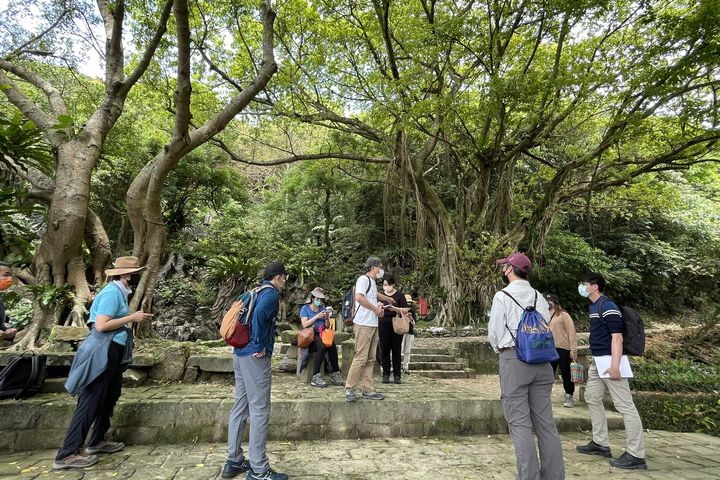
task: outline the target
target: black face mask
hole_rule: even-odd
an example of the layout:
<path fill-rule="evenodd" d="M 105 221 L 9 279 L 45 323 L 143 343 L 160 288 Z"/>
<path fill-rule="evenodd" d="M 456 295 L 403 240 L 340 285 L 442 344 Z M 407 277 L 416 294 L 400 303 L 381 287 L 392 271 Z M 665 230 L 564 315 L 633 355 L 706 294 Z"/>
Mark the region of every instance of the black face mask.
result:
<path fill-rule="evenodd" d="M 128 285 L 131 289 L 135 290 L 139 284 L 141 279 L 141 275 L 132 275 L 130 279 L 128 281 Z"/>
<path fill-rule="evenodd" d="M 504 285 L 508 285 L 510 283 L 509 279 L 505 273 L 502 273 L 502 280 Z"/>

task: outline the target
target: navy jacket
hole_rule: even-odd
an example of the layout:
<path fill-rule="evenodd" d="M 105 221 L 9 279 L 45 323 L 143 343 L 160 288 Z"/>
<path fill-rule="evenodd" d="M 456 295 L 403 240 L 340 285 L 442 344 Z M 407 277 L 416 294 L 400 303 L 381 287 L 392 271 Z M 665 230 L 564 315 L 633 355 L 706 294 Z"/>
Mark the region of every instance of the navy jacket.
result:
<path fill-rule="evenodd" d="M 279 293 L 269 280 L 265 280 L 262 285 L 271 285 L 273 288 L 265 288 L 259 292 L 252 312 L 250 342 L 243 348 L 234 348 L 234 354 L 240 356 L 248 356 L 260 352 L 264 349 L 268 357 L 272 356 L 276 333 L 276 319 L 279 308 Z"/>

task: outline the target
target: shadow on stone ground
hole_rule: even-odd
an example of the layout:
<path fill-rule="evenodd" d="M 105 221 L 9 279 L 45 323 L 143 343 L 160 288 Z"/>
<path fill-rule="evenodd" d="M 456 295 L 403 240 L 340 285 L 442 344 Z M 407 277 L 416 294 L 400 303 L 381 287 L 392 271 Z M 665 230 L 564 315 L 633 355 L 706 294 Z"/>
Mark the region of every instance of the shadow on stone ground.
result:
<path fill-rule="evenodd" d="M 293 442 L 269 442 L 268 452 L 273 468 L 290 474 L 292 479 L 389 479 L 514 479 L 515 466 L 512 446 L 507 435 L 410 439 L 406 438 Z M 217 478 L 226 456 L 224 444 L 192 444 L 188 445 L 133 446 L 118 454 L 103 456 L 99 464 L 87 470 L 75 472 L 52 472 L 51 467 L 54 450 L 0 455 L 0 478 L 34 479 L 39 478 L 57 478 L 85 480 L 104 479 L 131 479 L 196 480 Z M 575 453 L 575 445 L 587 442 L 587 433 L 568 433 L 562 435 L 567 477 L 591 480 L 603 478 L 642 479 L 716 479 L 720 477 L 720 438 L 698 434 L 662 432 L 647 432 L 648 462 L 650 470 L 631 472 L 613 470 L 605 459 Z M 615 455 L 620 455 L 624 443 L 622 432 L 612 432 L 611 445 Z"/>

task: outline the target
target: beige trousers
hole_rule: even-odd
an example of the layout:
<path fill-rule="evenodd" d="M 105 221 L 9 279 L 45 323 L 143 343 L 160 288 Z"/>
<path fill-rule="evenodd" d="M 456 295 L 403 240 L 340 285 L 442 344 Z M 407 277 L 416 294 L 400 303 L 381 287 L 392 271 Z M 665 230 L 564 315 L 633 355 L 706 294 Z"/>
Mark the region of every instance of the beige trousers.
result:
<path fill-rule="evenodd" d="M 347 375 L 346 388 L 355 388 L 359 385 L 363 392 L 371 392 L 375 391 L 372 377 L 374 364 L 376 360 L 376 352 L 378 344 L 378 328 L 374 327 L 359 325 L 354 325 L 355 345 L 355 354 L 351 365 Z"/>
<path fill-rule="evenodd" d="M 594 361 L 588 370 L 588 378 L 585 393 L 585 398 L 591 418 L 594 443 L 604 446 L 609 446 L 609 440 L 608 429 L 603 398 L 606 390 L 609 391 L 614 407 L 623 417 L 626 433 L 626 451 L 637 458 L 645 458 L 645 443 L 642 422 L 634 404 L 627 377 L 619 380 L 612 380 L 608 378 L 600 378 Z"/>

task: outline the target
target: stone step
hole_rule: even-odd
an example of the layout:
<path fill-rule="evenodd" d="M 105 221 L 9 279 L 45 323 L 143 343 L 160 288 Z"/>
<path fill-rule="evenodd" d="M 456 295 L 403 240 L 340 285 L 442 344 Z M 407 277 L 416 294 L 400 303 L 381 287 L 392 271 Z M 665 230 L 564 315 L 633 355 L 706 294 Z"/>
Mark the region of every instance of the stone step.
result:
<path fill-rule="evenodd" d="M 41 389 L 41 393 L 64 393 L 65 391 L 64 385 L 67 380 L 67 377 L 61 377 L 59 378 L 46 378 Z"/>
<path fill-rule="evenodd" d="M 71 367 L 75 354 L 74 352 L 40 352 L 47 356 L 46 366 L 50 367 Z M 136 368 L 149 368 L 155 365 L 159 361 L 154 357 L 147 354 L 142 354 L 138 353 L 133 355 L 131 367 Z M 0 352 L 0 367 L 6 366 L 9 361 L 10 357 L 19 355 L 17 352 L 6 352 Z"/>
<path fill-rule="evenodd" d="M 402 385 L 382 385 L 382 392 L 387 396 L 382 403 L 368 401 L 346 402 L 342 387 L 314 388 L 298 383 L 295 378 L 273 376 L 272 409 L 268 439 L 284 441 L 470 435 L 506 433 L 507 427 L 498 393 L 484 385 L 448 380 L 448 383 L 418 376 L 414 371 Z M 130 444 L 153 445 L 207 442 L 226 443 L 228 415 L 235 398 L 231 385 L 171 385 L 124 388 L 114 413 L 110 435 L 115 439 Z M 0 400 L 0 416 L 3 420 L 3 433 L 0 437 L 0 451 L 19 451 L 57 448 L 64 436 L 77 399 L 66 394 L 43 394 L 18 402 L 11 400 Z M 557 426 L 562 431 L 588 430 L 590 425 L 586 408 L 563 409 L 557 397 L 554 410 Z M 614 412 L 607 412 L 611 429 L 622 428 L 622 418 Z"/>
<path fill-rule="evenodd" d="M 470 378 L 470 373 L 464 370 L 414 370 L 413 371 L 411 367 L 410 372 L 414 375 L 418 375 L 430 378 L 444 379 Z"/>
<path fill-rule="evenodd" d="M 411 360 L 409 365 L 411 371 L 438 370 L 463 370 L 463 365 L 459 362 L 415 362 Z"/>
<path fill-rule="evenodd" d="M 412 355 L 420 354 L 439 355 L 448 355 L 449 353 L 448 348 L 434 347 L 413 347 L 411 351 Z"/>
<path fill-rule="evenodd" d="M 429 362 L 455 362 L 455 357 L 451 355 L 435 354 L 418 354 L 412 353 L 410 358 L 411 362 L 420 362 L 424 363 Z"/>

